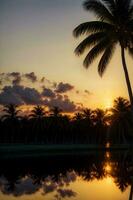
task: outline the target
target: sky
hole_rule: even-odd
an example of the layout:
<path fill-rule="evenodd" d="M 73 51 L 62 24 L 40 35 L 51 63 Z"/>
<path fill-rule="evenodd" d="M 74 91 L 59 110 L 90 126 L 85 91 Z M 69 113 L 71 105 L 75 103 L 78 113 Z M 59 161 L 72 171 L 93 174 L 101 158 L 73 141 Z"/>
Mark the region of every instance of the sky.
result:
<path fill-rule="evenodd" d="M 84 55 L 80 57 L 75 56 L 74 50 L 79 42 L 84 38 L 75 39 L 72 34 L 74 28 L 81 23 L 88 21 L 95 20 L 95 17 L 89 13 L 83 10 L 82 6 L 83 0 L 0 0 L 0 104 L 6 104 L 10 102 L 27 105 L 42 104 L 45 102 L 46 106 L 59 105 L 67 111 L 75 111 L 84 106 L 92 108 L 100 107 L 105 108 L 111 106 L 114 98 L 121 96 L 128 98 L 127 88 L 121 62 L 120 51 L 118 46 L 113 57 L 103 77 L 99 77 L 97 70 L 98 59 L 92 64 L 88 70 L 84 69 L 83 64 Z M 127 54 L 127 61 L 132 87 L 133 85 L 133 63 L 131 58 Z M 46 96 L 46 89 L 47 93 L 54 93 L 52 97 L 48 94 Z M 58 91 L 61 86 L 63 91 Z"/>

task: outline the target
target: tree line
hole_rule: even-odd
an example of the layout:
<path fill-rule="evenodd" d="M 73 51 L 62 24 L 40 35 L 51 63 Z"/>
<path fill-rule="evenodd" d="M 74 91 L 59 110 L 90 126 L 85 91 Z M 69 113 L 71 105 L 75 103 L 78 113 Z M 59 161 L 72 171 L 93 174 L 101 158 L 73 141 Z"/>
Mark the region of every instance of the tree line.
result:
<path fill-rule="evenodd" d="M 13 143 L 36 144 L 95 144 L 104 145 L 108 142 L 115 144 L 128 143 L 132 143 L 133 139 L 133 132 L 131 107 L 129 101 L 121 97 L 115 99 L 113 107 L 107 110 L 97 109 L 94 110 L 86 108 L 79 112 L 76 112 L 72 118 L 68 115 L 63 115 L 63 111 L 58 107 L 53 107 L 47 113 L 44 106 L 36 105 L 28 116 L 22 117 L 20 114 L 20 110 L 18 106 L 13 104 L 5 105 L 3 109 L 5 114 L 0 118 L 0 143 Z"/>

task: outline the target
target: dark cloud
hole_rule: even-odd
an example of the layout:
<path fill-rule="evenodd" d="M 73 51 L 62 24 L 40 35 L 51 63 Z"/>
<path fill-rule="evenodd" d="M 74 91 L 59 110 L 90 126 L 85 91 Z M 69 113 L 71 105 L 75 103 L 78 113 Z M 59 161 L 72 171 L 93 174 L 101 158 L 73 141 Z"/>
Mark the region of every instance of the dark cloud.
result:
<path fill-rule="evenodd" d="M 46 99 L 44 100 L 44 104 L 48 106 L 49 107 L 51 107 L 56 106 L 60 108 L 65 112 L 74 112 L 76 109 L 76 105 L 65 95 L 66 96 L 57 95 L 56 98 L 50 99 Z"/>
<path fill-rule="evenodd" d="M 1 85 L 3 85 L 8 82 L 9 83 L 13 85 L 19 85 L 21 81 L 21 74 L 18 72 L 13 72 L 11 73 L 1 73 L 0 75 L 0 79 Z"/>
<path fill-rule="evenodd" d="M 51 89 L 47 88 L 43 88 L 42 96 L 50 98 L 55 98 L 56 95 L 55 94 Z"/>
<path fill-rule="evenodd" d="M 76 195 L 77 194 L 73 191 L 66 188 L 68 187 L 70 183 L 75 182 L 77 179 L 77 174 L 73 171 L 71 172 L 67 172 L 67 174 L 65 176 L 60 174 L 59 178 L 55 181 L 53 176 L 49 176 L 39 182 L 37 182 L 29 176 L 25 176 L 19 179 L 14 183 L 14 187 L 10 187 L 10 182 L 3 176 L 0 177 L 0 192 L 4 193 L 2 194 L 12 195 L 16 197 L 24 195 L 33 194 L 40 190 L 42 195 L 45 195 L 49 193 L 55 192 L 55 197 L 65 198 L 68 197 L 75 197 Z"/>
<path fill-rule="evenodd" d="M 11 103 L 19 105 L 26 104 L 34 105 L 35 104 L 41 104 L 42 102 L 40 93 L 36 90 L 37 89 L 21 86 L 5 86 L 0 94 L 0 104 L 7 104 Z"/>
<path fill-rule="evenodd" d="M 37 77 L 34 72 L 30 72 L 32 73 L 26 73 L 24 76 L 32 82 L 33 82 L 33 83 L 37 81 Z"/>
<path fill-rule="evenodd" d="M 9 184 L 10 184 L 4 177 L 0 178 L 0 189 L 2 193 L 10 195 L 8 194 L 11 194 L 15 196 L 19 196 L 27 194 L 31 194 L 35 193 L 40 189 L 41 185 L 36 183 L 36 185 L 31 178 L 26 176 L 26 177 L 23 178 L 19 180 L 16 181 L 18 182 L 14 184 L 14 188 L 12 189 L 13 190 L 9 189 Z"/>
<path fill-rule="evenodd" d="M 0 104 L 3 105 L 12 103 L 13 104 L 21 105 L 25 104 L 30 105 L 40 104 L 41 105 L 45 105 L 49 107 L 57 106 L 61 108 L 64 112 L 73 112 L 77 109 L 75 103 L 70 100 L 67 95 L 62 96 L 62 95 L 59 94 L 55 95 L 50 89 L 46 89 L 41 93 L 34 88 L 31 88 L 18 85 L 15 85 L 11 86 L 5 86 L 0 94 Z M 43 100 L 42 101 L 42 97 L 44 97 L 44 94 L 46 98 Z"/>
<path fill-rule="evenodd" d="M 58 194 L 54 196 L 56 197 L 59 198 L 66 198 L 69 197 L 67 198 L 74 197 L 76 196 L 76 192 L 72 191 L 74 190 L 68 189 L 63 189 L 59 188 L 57 191 Z"/>
<path fill-rule="evenodd" d="M 21 74 L 18 72 L 11 72 L 13 73 L 8 73 L 7 76 L 12 77 L 13 77 L 12 84 L 15 85 L 19 85 L 21 81 Z"/>
<path fill-rule="evenodd" d="M 75 86 L 70 85 L 72 84 L 60 82 L 56 87 L 56 90 L 54 90 L 58 93 L 64 93 L 69 91 L 75 88 L 73 87 Z"/>
<path fill-rule="evenodd" d="M 72 112 L 77 111 L 77 110 L 79 106 L 72 101 L 71 101 L 67 95 L 63 95 L 67 92 L 70 91 L 75 88 L 71 84 L 62 82 L 58 83 L 51 81 L 44 77 L 41 78 L 41 79 L 36 76 L 34 72 L 23 74 L 18 73 L 20 72 L 14 72 L 10 73 L 1 73 L 0 76 L 0 85 L 1 83 L 0 92 L 0 105 L 4 105 L 10 103 L 20 105 L 37 105 L 35 104 L 45 105 L 49 107 L 50 108 L 54 106 L 58 106 L 59 107 L 65 112 Z M 29 80 L 33 83 L 39 80 L 38 83 L 40 83 L 40 89 L 42 90 L 38 90 L 34 88 L 23 86 L 23 84 L 25 80 L 25 78 Z M 44 85 L 43 87 L 41 86 Z"/>
<path fill-rule="evenodd" d="M 18 72 L 12 72 L 7 74 L 10 76 L 15 77 L 20 76 L 20 73 Z"/>

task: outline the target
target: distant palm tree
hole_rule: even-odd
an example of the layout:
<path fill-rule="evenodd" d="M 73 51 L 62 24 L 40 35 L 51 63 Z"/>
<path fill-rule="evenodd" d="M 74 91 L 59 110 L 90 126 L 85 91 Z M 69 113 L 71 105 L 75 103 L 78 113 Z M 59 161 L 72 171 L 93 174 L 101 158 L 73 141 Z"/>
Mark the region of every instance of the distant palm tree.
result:
<path fill-rule="evenodd" d="M 75 114 L 73 118 L 75 120 L 79 121 L 83 119 L 83 114 L 79 112 L 75 113 Z"/>
<path fill-rule="evenodd" d="M 84 119 L 86 119 L 90 121 L 91 121 L 92 117 L 92 115 L 93 111 L 91 109 L 85 108 L 87 109 L 83 109 L 82 113 L 83 112 L 82 114 Z"/>
<path fill-rule="evenodd" d="M 121 97 L 120 97 L 115 100 L 114 101 L 114 105 L 112 109 L 111 110 L 112 114 L 111 115 L 110 134 L 113 135 L 114 138 L 116 138 L 116 142 L 120 142 L 119 143 L 123 142 L 125 143 L 127 139 L 126 139 L 129 135 L 130 131 L 132 134 L 132 124 L 131 109 L 130 102 L 128 100 Z"/>
<path fill-rule="evenodd" d="M 115 119 L 115 120 L 121 118 L 119 117 L 123 117 L 123 113 L 124 114 L 128 112 L 129 114 L 130 108 L 131 107 L 129 101 L 128 100 L 121 97 L 118 97 L 118 98 L 114 100 L 114 105 L 112 109 L 111 110 L 113 114 L 114 117 L 112 118 Z"/>
<path fill-rule="evenodd" d="M 5 105 L 3 110 L 6 114 L 5 113 L 2 117 L 3 125 L 3 129 L 4 137 L 3 137 L 6 143 L 7 142 L 18 142 L 20 139 L 20 131 L 21 127 L 20 125 L 20 121 L 19 119 L 23 118 L 17 114 L 21 111 L 18 108 L 18 106 L 13 104 L 8 104 L 10 105 Z"/>
<path fill-rule="evenodd" d="M 7 104 L 9 105 L 5 105 L 3 110 L 6 114 L 2 116 L 2 119 L 9 119 L 14 120 L 19 118 L 18 114 L 20 111 L 19 109 L 18 111 L 18 106 L 13 104 Z"/>
<path fill-rule="evenodd" d="M 44 117 L 46 114 L 46 112 L 45 112 L 43 107 L 39 105 L 35 106 L 31 112 L 30 117 L 33 118 L 39 119 Z"/>
<path fill-rule="evenodd" d="M 51 115 L 51 116 L 56 117 L 60 117 L 61 116 L 62 108 L 61 110 L 58 106 L 54 106 L 53 109 L 52 107 L 50 111 Z"/>
<path fill-rule="evenodd" d="M 99 109 L 94 110 L 93 113 L 93 118 L 94 124 L 106 126 L 108 117 L 107 114 L 107 112 L 103 110 L 98 108 Z"/>
<path fill-rule="evenodd" d="M 38 105 L 36 106 L 35 106 L 31 112 L 30 116 L 31 120 L 30 118 L 31 125 L 32 137 L 35 137 L 33 138 L 35 143 L 39 143 L 37 142 L 41 143 L 44 142 L 45 134 L 44 135 L 45 131 L 45 124 L 46 126 L 44 118 L 46 114 L 46 113 L 43 107 L 39 105 Z"/>
<path fill-rule="evenodd" d="M 93 115 L 92 117 L 94 126 L 94 130 L 95 138 L 96 139 L 95 142 L 99 144 L 105 144 L 105 143 L 107 139 L 107 125 L 108 117 L 107 112 L 101 109 L 97 109 L 93 111 Z"/>
<path fill-rule="evenodd" d="M 82 35 L 87 34 L 88 36 L 79 44 L 75 50 L 75 54 L 79 55 L 83 54 L 86 49 L 91 48 L 84 60 L 84 65 L 87 69 L 93 61 L 102 53 L 102 56 L 98 65 L 98 71 L 101 77 L 106 69 L 114 52 L 116 45 L 119 44 L 121 49 L 121 57 L 127 85 L 130 100 L 133 110 L 133 95 L 126 63 L 125 56 L 125 50 L 128 50 L 129 54 L 133 57 L 133 7 L 132 0 L 86 0 L 83 5 L 86 11 L 93 12 L 98 19 L 97 21 L 92 21 L 83 23 L 76 27 L 73 33 L 76 38 Z"/>

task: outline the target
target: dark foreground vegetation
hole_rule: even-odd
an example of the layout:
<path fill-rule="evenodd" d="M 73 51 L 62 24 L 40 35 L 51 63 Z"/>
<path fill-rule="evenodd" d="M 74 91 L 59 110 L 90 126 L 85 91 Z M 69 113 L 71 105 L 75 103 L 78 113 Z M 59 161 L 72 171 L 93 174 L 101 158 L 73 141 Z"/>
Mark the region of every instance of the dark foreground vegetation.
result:
<path fill-rule="evenodd" d="M 133 139 L 132 118 L 130 105 L 127 99 L 119 97 L 114 102 L 114 106 L 110 109 L 105 111 L 100 109 L 93 110 L 89 109 L 85 109 L 82 111 L 74 114 L 74 117 L 63 115 L 61 110 L 57 107 L 53 107 L 49 112 L 49 113 L 45 111 L 44 107 L 38 106 L 40 105 L 34 107 L 31 113 L 28 117 L 23 117 L 19 115 L 20 111 L 16 105 L 6 105 L 3 110 L 6 113 L 1 117 L 0 124 L 0 143 L 6 143 L 39 144 L 95 144 L 104 145 L 108 142 L 115 144 L 132 144 Z"/>

